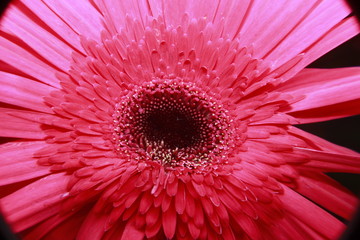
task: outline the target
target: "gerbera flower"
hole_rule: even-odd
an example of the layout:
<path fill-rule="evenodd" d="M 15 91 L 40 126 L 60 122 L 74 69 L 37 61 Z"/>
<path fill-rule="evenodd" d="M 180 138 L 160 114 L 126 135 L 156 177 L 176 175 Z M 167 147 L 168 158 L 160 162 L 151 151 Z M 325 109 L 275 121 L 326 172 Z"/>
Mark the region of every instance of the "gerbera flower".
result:
<path fill-rule="evenodd" d="M 357 198 L 323 172 L 343 172 L 358 173 L 360 169 L 359 154 L 300 130 L 292 125 L 339 118 L 359 113 L 360 68 L 326 69 L 303 69 L 311 62 L 359 32 L 359 27 L 348 6 L 341 0 L 271 1 L 233 1 L 79 0 L 75 1 L 24 0 L 13 2 L 1 21 L 0 49 L 1 53 L 0 101 L 1 136 L 15 139 L 0 146 L 0 183 L 3 187 L 1 203 L 2 211 L 15 232 L 27 239 L 310 239 L 335 239 L 345 227 L 333 214 L 349 220 Z"/>

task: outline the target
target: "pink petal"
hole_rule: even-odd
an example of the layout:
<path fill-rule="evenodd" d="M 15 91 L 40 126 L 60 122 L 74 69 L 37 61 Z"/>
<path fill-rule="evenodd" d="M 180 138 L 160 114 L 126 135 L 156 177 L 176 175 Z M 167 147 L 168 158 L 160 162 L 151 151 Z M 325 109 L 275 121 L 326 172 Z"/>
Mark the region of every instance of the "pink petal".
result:
<path fill-rule="evenodd" d="M 6 108 L 0 108 L 0 117 L 3 122 L 0 129 L 0 136 L 5 137 L 19 138 L 32 139 L 45 139 L 46 135 L 42 128 L 40 123 L 11 115 L 11 113 L 17 113 L 21 114 L 21 113 L 33 115 L 35 117 L 39 117 L 39 115 L 35 113 L 19 110 L 9 110 Z"/>
<path fill-rule="evenodd" d="M 302 100 L 293 104 L 291 112 L 310 109 L 348 101 L 360 98 L 360 94 L 359 91 L 349 91 L 360 88 L 360 67 L 348 67 L 350 68 L 332 69 L 305 69 L 290 80 L 286 81 L 279 90 L 290 94 L 296 97 L 299 96 L 305 96 L 305 99 Z"/>
<path fill-rule="evenodd" d="M 360 81 L 358 80 L 360 76 L 360 67 L 351 67 L 353 68 L 331 69 L 305 69 L 293 78 L 283 84 L 278 90 L 291 94 L 295 97 L 301 96 L 305 96 L 304 99 L 291 105 L 292 107 L 289 113 L 297 118 L 302 123 L 325 120 L 353 115 L 360 113 L 360 109 L 357 104 L 360 100 L 360 91 L 354 91 L 354 89 L 360 89 Z M 340 112 L 335 111 L 341 108 Z"/>
<path fill-rule="evenodd" d="M 276 47 L 266 58 L 267 60 L 276 61 L 275 66 L 279 66 L 292 58 L 302 52 L 320 38 L 323 38 L 328 31 L 333 28 L 341 21 L 350 14 L 351 10 L 345 1 L 335 0 L 330 0 L 318 2 L 310 0 L 305 3 L 303 7 L 312 6 L 302 17 L 292 12 L 291 13 L 294 17 L 288 19 L 287 23 L 294 26 L 276 46 Z M 283 7 L 281 10 L 286 11 L 289 5 L 287 1 L 283 1 Z M 278 34 L 278 29 L 273 29 L 274 36 Z M 272 8 L 273 2 L 269 1 L 270 7 L 268 4 L 267 8 Z M 261 25 L 267 25 L 268 21 L 264 21 Z M 258 46 L 266 45 L 266 43 L 262 42 Z M 257 21 L 263 21 L 263 17 L 258 19 Z M 249 29 L 250 32 L 258 32 L 251 29 Z M 311 34 L 309 34 L 309 29 L 311 29 Z M 261 5 L 263 1 L 259 1 Z M 296 9 L 296 13 L 300 10 Z M 246 37 L 246 32 L 243 33 Z M 336 43 L 340 44 L 341 42 Z"/>
<path fill-rule="evenodd" d="M 308 142 L 311 142 L 312 145 L 316 145 L 316 147 L 327 152 L 329 152 L 343 154 L 355 156 L 355 157 L 360 155 L 356 152 L 347 148 L 337 145 L 319 137 L 292 126 L 292 127 L 289 128 L 289 133 L 301 138 Z"/>
<path fill-rule="evenodd" d="M 104 234 L 105 233 L 105 229 L 107 222 L 109 216 L 107 214 L 97 211 L 96 212 L 96 208 L 93 208 L 87 215 L 78 232 L 76 239 L 83 240 L 93 239 L 94 240 L 100 240 Z"/>
<path fill-rule="evenodd" d="M 357 198 L 348 190 L 335 181 L 329 177 L 323 174 L 311 173 L 304 173 L 297 179 L 298 186 L 296 189 L 296 191 L 319 204 L 334 213 L 346 219 L 350 219 L 355 209 L 357 202 Z"/>
<path fill-rule="evenodd" d="M 44 84 L 17 75 L 4 72 L 0 72 L 0 82 L 1 86 L 0 91 L 0 101 L 6 103 L 38 111 L 48 113 L 52 113 L 51 108 L 44 103 L 43 96 L 48 95 L 51 91 L 55 90 L 54 88 Z"/>
<path fill-rule="evenodd" d="M 166 237 L 170 239 L 175 235 L 176 227 L 176 223 L 177 215 L 175 210 L 173 206 L 172 207 L 168 207 L 170 208 L 165 212 L 163 213 L 162 218 L 162 223 L 164 232 Z"/>
<path fill-rule="evenodd" d="M 251 11 L 243 28 L 244 35 L 239 37 L 244 38 L 244 42 L 248 44 L 253 44 L 256 46 L 262 46 L 254 48 L 257 56 L 264 56 L 269 55 L 272 51 L 276 50 L 276 47 L 289 37 L 290 34 L 297 29 L 298 25 L 304 21 L 306 17 L 315 7 L 315 1 L 297 1 L 290 4 L 285 0 L 281 0 L 275 5 L 270 1 L 254 1 Z M 261 21 L 257 16 L 261 15 Z"/>
<path fill-rule="evenodd" d="M 311 160 L 300 167 L 320 170 L 324 172 L 341 172 L 358 173 L 360 170 L 360 153 L 356 156 L 352 155 L 340 154 L 334 153 L 315 150 L 302 148 L 295 148 L 293 152 L 302 155 L 306 155 Z"/>
<path fill-rule="evenodd" d="M 45 25 L 51 29 L 56 33 L 57 37 L 62 38 L 72 47 L 77 50 L 81 52 L 83 50 L 80 43 L 79 36 L 67 23 L 54 12 L 46 5 L 40 1 L 24 0 L 21 2 L 30 9 L 38 17 L 43 21 Z"/>
<path fill-rule="evenodd" d="M 33 157 L 33 153 L 40 149 L 44 146 L 44 142 L 41 141 L 37 142 L 28 141 L 30 142 L 11 142 L 0 146 L 0 152 L 2 159 L 0 162 L 0 185 L 10 184 L 26 180 L 31 179 L 45 175 L 50 174 L 48 167 L 43 166 L 39 166 L 36 161 Z M 11 169 L 11 171 L 8 170 Z"/>
<path fill-rule="evenodd" d="M 178 190 L 176 195 L 175 196 L 175 208 L 178 214 L 183 214 L 186 207 L 186 192 L 183 184 L 180 182 L 178 186 Z"/>
<path fill-rule="evenodd" d="M 310 144 L 315 146 L 319 150 L 313 149 L 301 148 L 295 147 L 292 152 L 309 160 L 311 160 L 300 166 L 306 169 L 317 170 L 328 172 L 349 172 L 358 173 L 360 166 L 360 154 L 356 152 L 346 148 L 337 145 L 320 138 L 316 136 L 301 130 L 294 127 L 289 128 L 290 133 L 295 135 L 303 139 Z"/>
<path fill-rule="evenodd" d="M 78 212 L 71 211 L 65 214 L 59 214 L 49 218 L 37 225 L 36 227 L 32 228 L 30 232 L 24 236 L 23 240 L 33 240 L 42 238 L 46 235 L 45 239 L 57 240 L 68 239 L 75 239 L 77 232 L 73 229 L 78 229 L 86 216 L 89 209 L 85 208 Z"/>
<path fill-rule="evenodd" d="M 30 227 L 55 214 L 60 211 L 60 204 L 63 200 L 63 196 L 67 191 L 66 186 L 70 177 L 62 173 L 54 174 L 44 177 L 5 197 L 1 200 L 1 204 L 4 215 L 16 232 L 18 232 Z"/>
<path fill-rule="evenodd" d="M 130 239 L 135 240 L 140 240 L 144 239 L 145 233 L 139 229 L 137 228 L 133 217 L 131 220 L 127 222 L 122 236 L 121 240 L 126 240 Z"/>
<path fill-rule="evenodd" d="M 304 224 L 295 218 L 293 217 L 289 217 L 282 220 L 280 224 L 281 228 L 275 226 L 275 231 L 278 236 L 283 236 L 285 240 L 286 239 L 308 240 L 311 239 L 322 239 L 322 237 Z"/>
<path fill-rule="evenodd" d="M 102 29 L 103 27 L 101 14 L 93 6 L 90 1 L 81 0 L 77 1 L 66 0 L 62 1 L 50 0 L 43 0 L 44 3 L 64 21 L 68 25 L 75 31 L 79 34 L 92 39 L 96 40 L 100 40 L 100 34 L 99 29 Z"/>
<path fill-rule="evenodd" d="M 154 225 L 159 222 L 161 223 L 160 218 L 159 220 L 160 210 L 161 212 L 160 208 L 153 207 L 151 208 L 150 208 L 148 212 L 146 214 L 146 222 L 147 226 L 151 226 Z"/>
<path fill-rule="evenodd" d="M 46 83 L 52 86 L 59 87 L 59 80 L 55 76 L 55 70 L 53 66 L 51 66 L 45 61 L 32 54 L 19 40 L 9 35 L 0 35 L 0 50 L 1 54 L 0 59 L 6 63 L 18 69 L 32 77 L 44 83 Z"/>
<path fill-rule="evenodd" d="M 341 21 L 332 28 L 327 32 L 319 39 L 313 43 L 306 49 L 303 51 L 305 52 L 304 61 L 302 61 L 301 66 L 304 67 L 315 60 L 331 50 L 337 46 L 338 46 L 344 42 L 357 35 L 360 31 L 359 23 L 356 17 L 354 16 L 352 17 L 348 17 Z"/>
<path fill-rule="evenodd" d="M 296 118 L 297 121 L 302 124 L 325 121 L 342 118 L 359 114 L 360 113 L 359 108 L 354 106 L 360 106 L 360 99 L 355 99 L 357 100 L 353 100 L 336 104 L 326 106 L 312 109 L 294 112 L 292 112 L 289 114 Z"/>
<path fill-rule="evenodd" d="M 193 223 L 195 222 L 189 221 L 188 224 L 188 228 L 189 232 L 191 235 L 193 239 L 197 239 L 198 238 L 200 234 L 200 229 Z"/>
<path fill-rule="evenodd" d="M 301 222 L 309 227 L 323 236 L 327 239 L 336 239 L 342 231 L 344 229 L 344 225 L 337 219 L 333 216 L 314 204 L 303 197 L 299 194 L 287 187 L 283 186 L 284 194 L 279 198 L 282 200 L 284 207 L 287 212 L 295 217 Z"/>
<path fill-rule="evenodd" d="M 1 21 L 3 30 L 8 33 L 14 35 L 20 39 L 26 39 L 26 45 L 32 49 L 45 59 L 50 63 L 64 71 L 68 70 L 70 66 L 71 53 L 72 49 L 68 46 L 60 39 L 56 37 L 43 28 L 41 27 L 41 23 L 33 21 L 34 17 L 29 14 L 26 8 L 25 8 L 20 4 L 11 4 L 7 10 L 4 16 Z"/>
<path fill-rule="evenodd" d="M 96 2 L 97 5 L 101 11 L 105 16 L 108 27 L 110 32 L 114 33 L 121 32 L 121 28 L 123 25 L 117 23 L 125 23 L 127 18 L 135 18 L 138 20 L 144 21 L 149 20 L 147 16 L 156 15 L 157 12 L 162 12 L 160 6 L 155 6 L 160 3 L 157 1 L 141 1 L 133 0 L 123 1 L 109 0 L 105 1 L 101 0 Z"/>

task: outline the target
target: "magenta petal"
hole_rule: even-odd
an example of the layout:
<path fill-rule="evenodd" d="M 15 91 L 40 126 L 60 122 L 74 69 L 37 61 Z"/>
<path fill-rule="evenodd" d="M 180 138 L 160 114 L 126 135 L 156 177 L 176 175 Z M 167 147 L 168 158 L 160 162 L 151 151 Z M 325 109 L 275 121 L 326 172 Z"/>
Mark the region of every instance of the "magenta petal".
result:
<path fill-rule="evenodd" d="M 47 114 L 43 114 L 39 113 L 20 110 L 16 110 L 4 108 L 0 108 L 0 117 L 3 121 L 2 125 L 0 129 L 0 136 L 5 137 L 17 138 L 32 139 L 43 139 L 47 136 L 43 131 L 41 123 L 38 122 L 40 118 L 44 116 L 49 116 Z"/>
<path fill-rule="evenodd" d="M 162 217 L 162 221 L 164 232 L 166 237 L 170 239 L 173 238 L 174 235 L 176 230 L 176 221 L 177 215 L 176 217 L 176 212 L 173 206 L 171 206 L 165 213 L 164 211 Z"/>
<path fill-rule="evenodd" d="M 284 187 L 284 194 L 280 197 L 283 203 L 286 210 L 295 217 L 301 222 L 320 234 L 327 239 L 336 239 L 340 234 L 344 228 L 344 225 L 336 218 L 319 207 L 315 205 L 294 191 L 289 188 Z"/>
<path fill-rule="evenodd" d="M 50 0 L 43 0 L 47 7 L 57 14 L 61 19 L 75 31 L 80 35 L 94 39 L 99 39 L 100 35 L 99 29 L 102 29 L 103 27 L 100 14 L 90 1 L 81 0 L 76 2 L 69 0 L 60 1 Z"/>
<path fill-rule="evenodd" d="M 321 170 L 325 172 L 347 172 L 358 173 L 360 170 L 360 154 L 356 155 L 358 156 L 344 154 L 340 154 L 322 151 L 300 148 L 294 148 L 294 152 L 300 155 L 304 154 L 309 157 L 310 161 L 304 164 L 303 166 Z"/>
<path fill-rule="evenodd" d="M 43 97 L 47 95 L 52 91 L 56 89 L 55 88 L 24 77 L 9 73 L 0 71 L 0 82 L 1 86 L 0 91 L 0 101 L 6 103 L 38 111 L 43 112 L 51 113 L 53 111 L 43 102 Z"/>
<path fill-rule="evenodd" d="M 30 142 L 13 142 L 1 145 L 0 148 L 0 152 L 2 159 L 0 162 L 0 185 L 10 184 L 26 180 L 31 179 L 45 175 L 50 174 L 48 167 L 43 166 L 39 166 L 36 161 L 33 157 L 34 152 L 40 149 L 44 146 L 44 142 L 41 141 L 37 142 Z M 11 171 L 8 170 L 11 169 Z"/>
<path fill-rule="evenodd" d="M 32 20 L 34 19 L 29 13 L 25 14 L 27 12 L 21 4 L 15 4 L 10 5 L 2 19 L 2 29 L 7 33 L 15 35 L 21 39 L 26 39 L 27 46 L 31 48 L 50 63 L 60 69 L 64 71 L 68 70 L 70 66 L 71 53 L 72 49 L 64 43 L 62 39 L 58 39 L 57 37 L 50 33 L 39 24 L 40 23 Z"/>
<path fill-rule="evenodd" d="M 140 240 L 144 239 L 145 234 L 144 231 L 140 230 L 136 227 L 134 218 L 133 218 L 129 221 L 128 221 L 125 227 L 121 240 L 126 240 L 131 239 L 136 240 Z"/>
<path fill-rule="evenodd" d="M 357 202 L 357 198 L 351 192 L 329 177 L 324 174 L 310 173 L 304 173 L 303 176 L 299 177 L 297 191 L 301 194 L 309 198 L 329 210 L 342 217 L 346 219 L 350 219 L 355 209 Z"/>
<path fill-rule="evenodd" d="M 79 51 L 83 51 L 79 40 L 79 36 L 77 32 L 73 29 L 61 18 L 46 5 L 40 1 L 24 0 L 21 2 L 30 9 L 50 28 L 74 48 Z"/>
<path fill-rule="evenodd" d="M 360 113 L 360 109 L 358 104 L 360 99 L 360 91 L 354 91 L 354 89 L 360 89 L 360 81 L 358 81 L 360 74 L 360 68 L 356 67 L 351 68 L 333 69 L 305 69 L 294 77 L 283 84 L 279 89 L 281 91 L 286 92 L 296 97 L 304 96 L 304 99 L 293 104 L 289 113 L 299 119 L 303 123 L 314 121 L 328 120 L 334 118 L 343 117 L 358 114 Z M 335 110 L 340 108 L 340 112 Z"/>
<path fill-rule="evenodd" d="M 344 225 L 330 214 L 346 218 L 351 216 L 356 200 L 352 194 L 323 174 L 329 171 L 360 173 L 359 154 L 296 129 L 293 124 L 331 119 L 359 113 L 359 68 L 346 68 L 342 70 L 302 70 L 304 66 L 356 34 L 360 30 L 344 0 L 305 0 L 301 1 L 273 0 L 172 0 L 20 0 L 12 2 L 1 21 L 0 42 L 0 136 L 20 139 L 0 145 L 0 163 L 1 209 L 14 231 L 29 240 L 50 239 L 108 240 L 167 239 L 242 239 L 247 240 L 328 239 L 337 237 Z"/>
<path fill-rule="evenodd" d="M 102 212 L 97 212 L 94 208 L 87 214 L 86 218 L 82 224 L 77 235 L 77 239 L 82 240 L 92 239 L 97 240 L 101 239 L 105 232 L 105 225 L 107 221 L 108 217 L 107 215 L 100 213 Z"/>
<path fill-rule="evenodd" d="M 296 55 L 306 51 L 306 49 L 319 39 L 323 38 L 326 34 L 347 16 L 350 14 L 351 10 L 345 1 L 323 1 L 319 2 L 313 1 L 306 1 L 306 6 L 312 5 L 312 7 L 302 16 L 293 15 L 297 18 L 289 19 L 290 23 L 295 25 L 282 40 L 266 58 L 270 60 L 275 60 L 279 65 L 289 60 Z M 309 29 L 311 29 L 311 34 L 309 34 Z M 339 44 L 342 42 L 338 42 L 335 44 Z M 355 26 L 356 23 L 352 22 Z M 276 32 L 272 32 L 276 35 Z M 349 39 L 352 36 L 348 36 Z M 303 39 L 300 42 L 299 39 Z M 286 8 L 285 4 L 284 8 Z"/>
<path fill-rule="evenodd" d="M 5 217 L 12 225 L 15 231 L 20 231 L 30 227 L 53 215 L 57 214 L 60 209 L 60 204 L 63 199 L 64 194 L 67 193 L 66 186 L 70 177 L 61 172 L 57 174 L 54 174 L 44 177 L 5 197 L 1 199 L 2 209 Z"/>
<path fill-rule="evenodd" d="M 6 36 L 0 36 L 0 42 L 1 60 L 11 66 L 18 69 L 41 82 L 46 83 L 52 86 L 59 87 L 59 80 L 55 76 L 55 69 L 47 63 L 32 54 L 21 42 L 19 44 L 18 40 L 14 40 L 12 36 L 4 35 Z"/>

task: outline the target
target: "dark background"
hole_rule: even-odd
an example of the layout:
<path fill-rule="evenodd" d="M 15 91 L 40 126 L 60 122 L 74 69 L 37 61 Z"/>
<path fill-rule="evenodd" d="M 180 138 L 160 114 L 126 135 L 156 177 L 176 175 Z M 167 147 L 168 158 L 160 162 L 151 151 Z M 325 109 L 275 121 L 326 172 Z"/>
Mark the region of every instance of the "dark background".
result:
<path fill-rule="evenodd" d="M 323 138 L 329 141 L 354 150 L 360 152 L 360 115 L 351 117 L 324 122 L 300 125 L 298 127 Z M 310 65 L 309 67 L 318 68 L 333 68 L 355 66 L 360 66 L 360 35 L 359 35 L 328 53 Z M 328 175 L 337 180 L 360 197 L 360 175 L 356 174 L 340 173 L 329 173 Z M 357 215 L 357 219 L 354 219 L 348 230 L 343 237 L 342 240 L 353 240 L 360 239 L 359 230 L 359 221 L 360 211 Z M 9 240 L 17 239 L 9 230 L 4 221 L 0 215 L 0 239 Z M 360 21 L 360 15 L 359 0 L 348 0 L 348 2 L 353 8 L 355 13 Z M 8 0 L 0 0 L 0 14 L 2 13 L 6 6 L 10 1 Z M 6 141 L 5 139 L 0 139 L 0 143 Z"/>

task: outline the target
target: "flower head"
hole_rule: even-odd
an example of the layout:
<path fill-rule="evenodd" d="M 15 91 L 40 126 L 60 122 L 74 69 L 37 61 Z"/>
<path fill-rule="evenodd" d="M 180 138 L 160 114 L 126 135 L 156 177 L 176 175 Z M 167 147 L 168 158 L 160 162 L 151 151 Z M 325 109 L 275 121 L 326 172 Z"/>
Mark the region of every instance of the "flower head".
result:
<path fill-rule="evenodd" d="M 15 231 L 21 233 L 24 239 L 269 239 L 333 239 L 341 233 L 344 224 L 325 210 L 349 219 L 357 198 L 323 173 L 335 171 L 358 173 L 360 169 L 359 154 L 297 129 L 294 124 L 321 121 L 358 114 L 359 92 L 353 90 L 359 83 L 360 68 L 320 70 L 303 68 L 315 59 L 358 33 L 359 29 L 346 4 L 338 0 L 280 2 L 275 5 L 266 1 L 120 1 L 110 0 L 88 1 L 43 1 L 23 0 L 12 3 L 2 20 L 1 45 L 0 100 L 5 104 L 0 110 L 1 126 L 0 135 L 17 139 L 1 145 L 0 184 L 6 189 L 0 202 L 3 212 Z"/>

